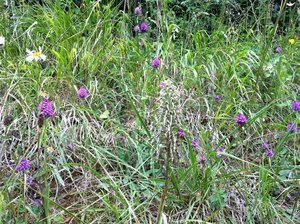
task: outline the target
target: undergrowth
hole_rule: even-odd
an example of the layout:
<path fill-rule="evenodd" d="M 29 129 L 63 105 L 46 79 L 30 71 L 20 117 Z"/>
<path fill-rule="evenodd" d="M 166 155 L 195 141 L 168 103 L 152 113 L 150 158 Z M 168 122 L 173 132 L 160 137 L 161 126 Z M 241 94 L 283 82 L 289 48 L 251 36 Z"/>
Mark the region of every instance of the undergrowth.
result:
<path fill-rule="evenodd" d="M 181 6 L 190 12 L 189 16 L 179 18 L 164 0 L 161 4 L 150 0 L 139 15 L 134 13 L 134 8 L 142 5 L 113 2 L 85 1 L 83 5 L 70 2 L 42 3 L 20 2 L 17 6 L 10 0 L 0 20 L 1 34 L 6 39 L 0 48 L 0 209 L 1 223 L 296 223 L 300 223 L 299 198 L 299 136 L 296 129 L 300 118 L 300 107 L 290 106 L 300 99 L 299 93 L 300 63 L 299 20 L 291 6 L 284 1 L 277 12 L 275 20 L 268 20 L 266 9 L 266 17 L 241 17 L 239 21 L 218 20 L 209 9 L 207 2 L 200 12 L 197 5 Z M 45 55 L 46 59 L 28 62 L 28 55 L 35 53 Z M 48 99 L 52 106 L 53 114 L 41 106 L 42 99 Z M 135 28 L 145 20 L 148 32 L 136 33 Z M 31 166 L 27 169 L 20 169 L 21 162 L 27 161 Z M 283 18 L 289 18 L 288 28 L 281 27 Z M 88 91 L 82 98 L 78 91 L 82 87 Z M 210 22 L 216 25 L 208 32 L 206 25 Z M 202 17 L 208 22 L 198 21 L 193 15 Z M 238 121 L 236 117 L 240 113 L 245 122 Z M 229 6 L 223 4 L 224 16 Z"/>

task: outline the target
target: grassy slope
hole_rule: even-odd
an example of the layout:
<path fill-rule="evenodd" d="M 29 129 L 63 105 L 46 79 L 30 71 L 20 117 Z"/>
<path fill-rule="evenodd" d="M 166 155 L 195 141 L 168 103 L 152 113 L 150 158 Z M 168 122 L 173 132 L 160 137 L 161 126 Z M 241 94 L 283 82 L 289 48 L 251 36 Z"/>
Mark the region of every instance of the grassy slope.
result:
<path fill-rule="evenodd" d="M 4 224 L 12 220 L 28 223 L 33 220 L 37 223 L 83 222 L 88 223 L 154 223 L 157 216 L 165 181 L 165 171 L 167 166 L 170 181 L 163 207 L 163 212 L 170 223 L 214 222 L 227 223 L 299 223 L 299 137 L 296 133 L 286 134 L 285 129 L 288 122 L 297 120 L 300 115 L 290 109 L 290 101 L 299 98 L 299 42 L 289 45 L 287 36 L 280 36 L 272 41 L 271 49 L 267 49 L 265 63 L 261 70 L 262 47 L 265 42 L 265 35 L 257 31 L 234 30 L 223 27 L 209 35 L 203 30 L 193 30 L 185 39 L 183 27 L 177 27 L 163 15 L 159 36 L 156 32 L 154 21 L 148 21 L 149 33 L 133 37 L 132 30 L 137 17 L 110 8 L 92 4 L 86 6 L 82 12 L 64 12 L 57 4 L 46 8 L 23 5 L 6 11 L 0 22 L 2 33 L 6 39 L 6 45 L 0 49 L 0 75 L 1 85 L 0 114 L 1 142 L 0 161 L 0 213 Z M 45 92 L 53 103 L 56 116 L 45 121 L 43 127 L 38 126 L 37 107 Z M 16 165 L 23 158 L 29 159 L 34 167 L 29 171 L 37 183 L 31 188 L 24 185 L 24 175 L 15 172 Z M 42 63 L 29 63 L 25 61 L 26 48 L 34 50 L 41 46 L 48 59 Z M 243 112 L 248 118 L 247 126 L 239 127 L 233 122 L 237 112 Z M 276 154 L 270 160 L 266 159 L 260 145 L 267 141 Z M 86 100 L 77 101 L 76 90 L 82 86 L 87 86 L 90 95 Z M 214 145 L 226 147 L 226 155 L 221 159 L 215 159 Z M 156 55 L 163 62 L 159 69 L 152 69 L 151 62 Z M 199 154 L 205 154 L 208 160 L 203 164 L 196 164 Z M 187 136 L 185 140 L 177 136 L 178 129 L 184 129 Z M 191 145 L 191 139 L 199 139 L 199 145 L 195 151 Z M 274 54 L 272 49 L 279 45 L 283 48 L 282 54 Z M 158 88 L 159 82 L 168 80 L 167 88 Z M 145 43 L 145 50 L 139 49 L 139 42 L 142 38 Z M 37 206 L 33 204 L 33 199 L 39 199 L 42 204 Z M 216 102 L 213 98 L 217 93 L 222 99 Z M 173 40 L 174 34 L 179 35 L 179 39 Z"/>

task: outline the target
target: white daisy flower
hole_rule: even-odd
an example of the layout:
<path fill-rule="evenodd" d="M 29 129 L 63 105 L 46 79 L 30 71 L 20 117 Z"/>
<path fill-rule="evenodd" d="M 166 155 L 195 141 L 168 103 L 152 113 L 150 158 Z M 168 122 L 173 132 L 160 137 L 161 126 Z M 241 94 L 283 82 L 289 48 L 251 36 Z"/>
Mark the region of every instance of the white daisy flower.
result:
<path fill-rule="evenodd" d="M 0 46 L 4 46 L 5 42 L 5 38 L 2 36 L 0 36 Z"/>
<path fill-rule="evenodd" d="M 46 60 L 46 55 L 42 54 L 42 51 L 40 46 L 38 51 L 31 51 L 27 49 L 26 50 L 27 54 L 26 61 L 31 62 L 34 60 L 37 61 L 41 60 L 44 61 Z"/>

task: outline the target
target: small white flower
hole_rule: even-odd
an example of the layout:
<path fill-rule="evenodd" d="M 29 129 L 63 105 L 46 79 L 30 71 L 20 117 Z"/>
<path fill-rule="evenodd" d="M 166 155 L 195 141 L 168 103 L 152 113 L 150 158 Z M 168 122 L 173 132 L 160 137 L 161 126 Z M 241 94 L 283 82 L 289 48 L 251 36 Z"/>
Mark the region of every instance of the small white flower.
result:
<path fill-rule="evenodd" d="M 38 51 L 31 51 L 27 49 L 26 50 L 27 54 L 26 61 L 31 62 L 34 60 L 37 61 L 41 60 L 44 61 L 46 60 L 46 55 L 42 54 L 42 51 L 40 46 Z"/>
<path fill-rule="evenodd" d="M 5 38 L 2 36 L 0 36 L 0 46 L 4 46 L 5 42 Z"/>
<path fill-rule="evenodd" d="M 290 2 L 286 4 L 287 6 L 292 7 L 295 3 Z"/>

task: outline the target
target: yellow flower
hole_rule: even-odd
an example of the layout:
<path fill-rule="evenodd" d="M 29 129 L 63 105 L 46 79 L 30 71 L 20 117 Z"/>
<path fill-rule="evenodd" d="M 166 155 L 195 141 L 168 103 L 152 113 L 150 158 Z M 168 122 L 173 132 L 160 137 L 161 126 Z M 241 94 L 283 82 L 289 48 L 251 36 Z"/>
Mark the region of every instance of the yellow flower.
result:
<path fill-rule="evenodd" d="M 5 42 L 5 38 L 2 36 L 0 36 L 0 46 L 4 46 Z"/>
<path fill-rule="evenodd" d="M 289 42 L 292 46 L 295 42 L 295 39 L 289 39 Z"/>
<path fill-rule="evenodd" d="M 42 91 L 40 92 L 40 96 L 41 96 L 45 98 L 48 94 L 46 92 Z"/>
<path fill-rule="evenodd" d="M 53 146 L 48 146 L 47 149 L 48 153 L 53 153 L 55 150 Z"/>
<path fill-rule="evenodd" d="M 43 54 L 42 53 L 41 47 L 40 46 L 38 51 L 31 51 L 27 49 L 26 50 L 27 54 L 26 61 L 31 62 L 34 60 L 37 61 L 42 60 L 43 62 L 46 58 L 47 57 Z"/>

